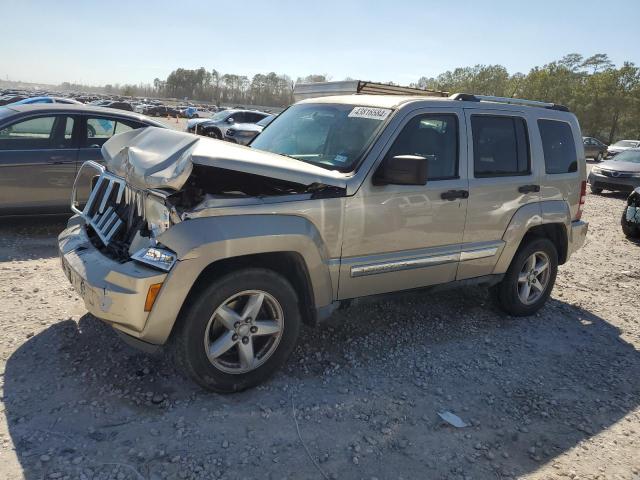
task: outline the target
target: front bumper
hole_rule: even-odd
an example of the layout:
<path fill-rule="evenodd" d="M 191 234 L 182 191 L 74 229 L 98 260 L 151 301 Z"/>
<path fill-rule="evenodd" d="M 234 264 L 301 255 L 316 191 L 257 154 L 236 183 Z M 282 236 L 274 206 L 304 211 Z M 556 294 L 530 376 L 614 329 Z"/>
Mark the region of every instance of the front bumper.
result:
<path fill-rule="evenodd" d="M 640 186 L 640 178 L 630 177 L 613 177 L 591 172 L 588 177 L 589 184 L 594 188 L 601 188 L 607 190 L 629 192 Z"/>
<path fill-rule="evenodd" d="M 568 247 L 568 252 L 567 259 L 570 256 L 583 246 L 585 242 L 588 230 L 588 223 L 581 220 L 571 222 L 570 235 Z"/>
<path fill-rule="evenodd" d="M 83 220 L 77 215 L 70 219 L 67 228 L 58 236 L 58 247 L 63 269 L 68 279 L 83 300 L 87 309 L 90 313 L 128 335 L 145 340 L 142 334 L 150 312 L 144 311 L 147 294 L 151 285 L 164 282 L 168 274 L 130 260 L 124 263 L 110 259 L 95 248 L 87 236 Z"/>

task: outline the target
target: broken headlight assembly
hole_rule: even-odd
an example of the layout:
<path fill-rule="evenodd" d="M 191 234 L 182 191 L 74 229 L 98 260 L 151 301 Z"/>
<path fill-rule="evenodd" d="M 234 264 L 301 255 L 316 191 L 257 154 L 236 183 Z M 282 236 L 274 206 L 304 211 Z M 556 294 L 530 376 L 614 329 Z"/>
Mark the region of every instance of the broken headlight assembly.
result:
<path fill-rule="evenodd" d="M 169 228 L 171 224 L 170 210 L 162 199 L 153 195 L 146 195 L 144 202 L 144 213 L 148 228 L 154 238 L 158 236 Z"/>
<path fill-rule="evenodd" d="M 168 249 L 157 247 L 146 247 L 137 251 L 131 258 L 136 261 L 167 271 L 171 270 L 177 259 L 176 253 Z"/>

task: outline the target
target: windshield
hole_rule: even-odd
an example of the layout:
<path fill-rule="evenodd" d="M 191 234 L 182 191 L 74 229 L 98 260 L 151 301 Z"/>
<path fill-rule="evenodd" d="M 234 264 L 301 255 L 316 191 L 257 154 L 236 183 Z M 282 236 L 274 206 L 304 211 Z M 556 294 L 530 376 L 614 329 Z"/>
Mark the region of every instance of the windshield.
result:
<path fill-rule="evenodd" d="M 337 104 L 299 104 L 291 107 L 278 116 L 251 144 L 252 148 L 288 156 L 332 170 L 351 171 L 369 146 L 391 112 L 390 109 Z"/>
<path fill-rule="evenodd" d="M 636 163 L 640 163 L 640 150 L 629 150 L 622 152 L 614 157 L 613 156 L 613 161 L 627 162 Z"/>
<path fill-rule="evenodd" d="M 218 112 L 214 115 L 211 118 L 212 121 L 224 121 L 230 113 L 229 111 L 220 111 L 222 112 Z"/>
<path fill-rule="evenodd" d="M 615 143 L 613 146 L 619 147 L 634 148 L 639 146 L 640 142 L 637 141 L 623 140 Z"/>

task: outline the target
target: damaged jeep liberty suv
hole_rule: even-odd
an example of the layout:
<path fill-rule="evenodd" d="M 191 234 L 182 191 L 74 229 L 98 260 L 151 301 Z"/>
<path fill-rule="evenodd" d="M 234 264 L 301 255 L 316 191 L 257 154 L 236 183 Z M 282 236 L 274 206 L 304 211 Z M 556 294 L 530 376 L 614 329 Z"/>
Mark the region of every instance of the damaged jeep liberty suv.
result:
<path fill-rule="evenodd" d="M 115 135 L 103 146 L 104 165 L 87 161 L 78 172 L 71 207 L 76 214 L 58 239 L 64 273 L 83 299 L 89 312 L 111 325 L 126 341 L 150 352 L 166 345 L 180 368 L 204 388 L 220 392 L 238 391 L 261 383 L 279 368 L 294 349 L 302 323 L 314 325 L 348 299 L 436 285 L 486 285 L 498 303 L 510 315 L 529 315 L 541 308 L 551 293 L 558 269 L 585 241 L 588 225 L 581 218 L 587 180 L 582 137 L 576 117 L 560 105 L 513 99 L 457 94 L 447 98 L 408 97 L 392 95 L 342 95 L 303 100 L 286 109 L 247 147 L 177 131 L 150 127 Z"/>

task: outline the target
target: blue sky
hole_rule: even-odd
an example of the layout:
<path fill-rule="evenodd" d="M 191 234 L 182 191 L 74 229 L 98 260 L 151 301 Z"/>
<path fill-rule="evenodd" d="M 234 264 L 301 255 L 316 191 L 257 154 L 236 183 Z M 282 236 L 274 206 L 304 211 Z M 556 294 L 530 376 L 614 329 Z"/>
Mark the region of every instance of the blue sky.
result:
<path fill-rule="evenodd" d="M 511 72 L 527 72 L 531 67 L 553 61 L 572 51 L 584 54 L 607 53 L 617 65 L 628 59 L 640 65 L 640 5 L 637 0 L 581 1 L 565 0 L 505 1 L 499 0 L 417 1 L 348 1 L 231 0 L 219 1 L 58 0 L 54 1 L 0 0 L 0 10 L 10 21 L 2 21 L 3 45 L 0 49 L 0 78 L 5 79 L 54 83 L 72 81 L 90 84 L 152 82 L 155 77 L 164 78 L 176 67 L 216 69 L 224 73 L 252 74 L 273 71 L 295 77 L 324 72 L 336 81 L 347 77 L 377 81 L 393 81 L 404 84 L 460 66 L 479 64 L 502 64 Z"/>

